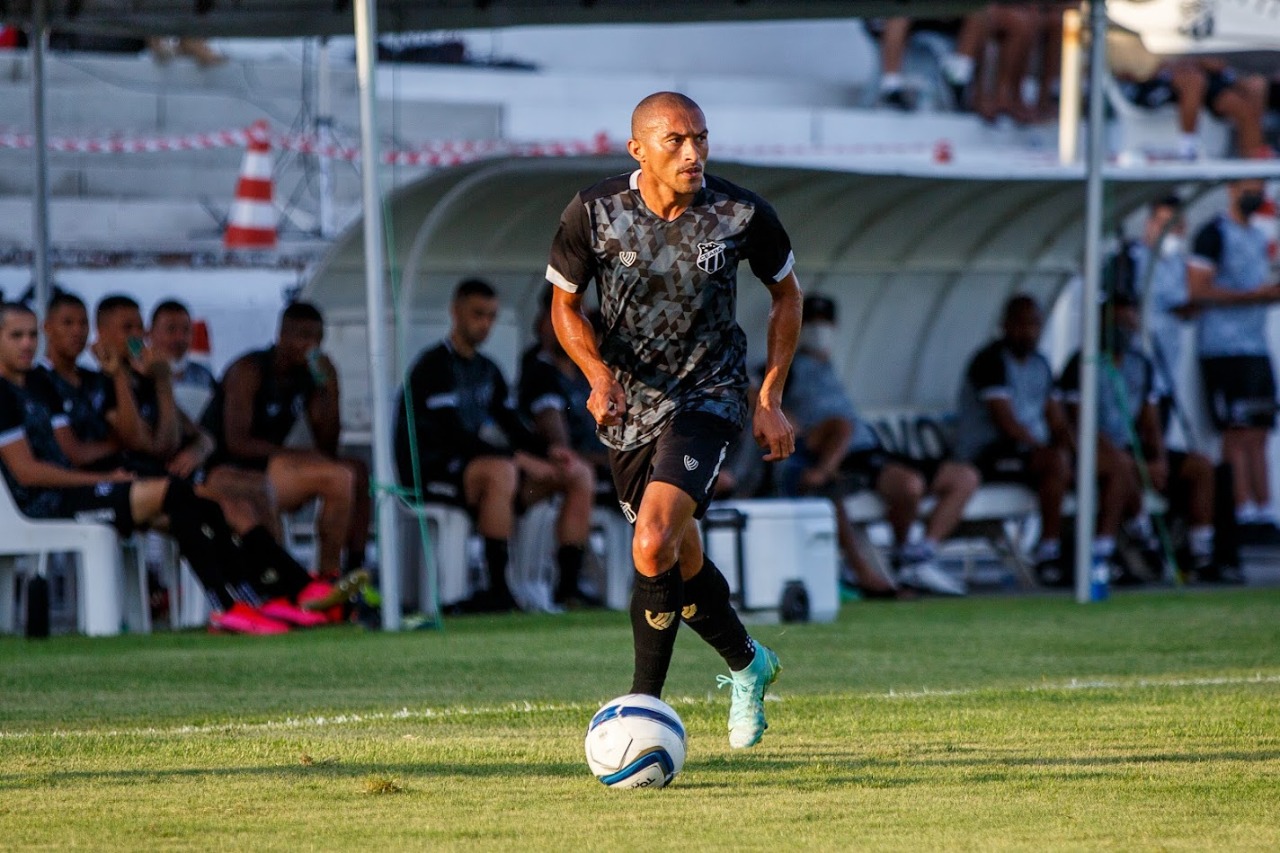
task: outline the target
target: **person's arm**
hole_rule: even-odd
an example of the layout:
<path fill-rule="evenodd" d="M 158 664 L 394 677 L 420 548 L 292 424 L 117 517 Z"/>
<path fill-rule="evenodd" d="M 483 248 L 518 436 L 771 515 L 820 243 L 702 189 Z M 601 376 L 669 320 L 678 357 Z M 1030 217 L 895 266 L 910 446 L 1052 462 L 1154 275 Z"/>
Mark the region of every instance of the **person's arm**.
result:
<path fill-rule="evenodd" d="M 37 459 L 33 454 L 25 435 L 0 445 L 0 459 L 16 481 L 26 488 L 71 488 L 95 485 L 104 481 L 118 482 L 131 480 L 132 476 L 124 472 L 98 473 L 81 472 L 66 468 Z"/>
<path fill-rule="evenodd" d="M 149 431 L 139 411 L 131 383 L 128 369 L 117 355 L 99 342 L 93 345 L 92 350 L 103 374 L 108 379 L 108 397 L 105 407 L 104 417 L 122 449 L 145 453 L 150 453 L 150 442 Z"/>
<path fill-rule="evenodd" d="M 1280 301 L 1280 285 L 1269 284 L 1250 291 L 1236 290 L 1218 287 L 1215 283 L 1217 271 L 1221 263 L 1224 248 L 1219 220 L 1214 220 L 1204 226 L 1196 236 L 1191 254 L 1187 262 L 1187 294 L 1189 304 L 1193 306 L 1215 306 L 1224 307 L 1262 304 Z"/>
<path fill-rule="evenodd" d="M 307 413 L 309 424 L 316 449 L 325 455 L 333 458 L 337 457 L 341 429 L 339 381 L 336 368 L 328 356 L 321 354 L 316 362 L 316 366 L 320 374 L 324 376 L 324 381 L 318 383 L 309 400 Z"/>
<path fill-rule="evenodd" d="M 242 358 L 229 368 L 224 379 L 223 429 L 227 453 L 233 458 L 244 459 L 260 459 L 269 457 L 284 448 L 252 435 L 252 424 L 254 399 L 261 386 L 262 378 L 258 365 L 251 358 Z"/>
<path fill-rule="evenodd" d="M 157 420 L 155 429 L 151 431 L 151 455 L 160 460 L 168 460 L 183 447 L 183 426 L 176 403 L 169 362 L 147 346 L 138 359 L 144 375 L 149 375 L 154 383 L 157 403 Z"/>
<path fill-rule="evenodd" d="M 1074 433 L 1061 399 L 1055 395 L 1051 395 L 1045 405 L 1045 415 L 1051 438 L 1055 446 L 1074 451 L 1076 447 Z"/>
<path fill-rule="evenodd" d="M 1018 444 L 1033 447 L 1041 443 L 1017 418 L 1011 402 L 1011 393 L 1005 363 L 1000 351 L 993 347 L 987 347 L 978 353 L 971 362 L 965 379 L 986 408 L 993 424 L 1004 437 Z"/>
<path fill-rule="evenodd" d="M 215 442 L 210 434 L 198 426 L 180 411 L 179 415 L 183 436 L 183 448 L 170 459 L 166 469 L 169 473 L 185 479 L 207 462 L 215 448 Z"/>
<path fill-rule="evenodd" d="M 758 444 L 769 452 L 763 458 L 768 462 L 784 459 L 793 454 L 795 447 L 795 433 L 782 408 L 782 398 L 787 378 L 797 345 L 801 325 L 802 293 L 794 272 L 790 272 L 769 287 L 771 303 L 767 329 L 767 351 L 762 382 L 757 398 L 753 423 L 753 435 Z"/>
<path fill-rule="evenodd" d="M 54 435 L 61 450 L 75 468 L 86 468 L 118 452 L 119 447 L 116 442 L 109 440 L 90 442 L 81 441 L 75 434 L 69 423 L 55 427 Z"/>
<path fill-rule="evenodd" d="M 586 377 L 592 388 L 587 407 L 597 423 L 603 426 L 612 426 L 621 423 L 626 413 L 625 392 L 601 357 L 594 332 L 584 310 L 581 291 L 571 293 L 558 286 L 553 293 L 552 310 L 552 322 L 560 344 Z"/>
<path fill-rule="evenodd" d="M 409 379 L 408 389 L 413 405 L 415 434 L 418 448 L 428 448 L 443 456 L 470 459 L 480 455 L 496 454 L 503 455 L 505 451 L 494 448 L 464 426 L 458 410 L 459 400 L 453 373 L 447 366 L 433 363 L 433 355 L 429 354 L 414 367 Z"/>

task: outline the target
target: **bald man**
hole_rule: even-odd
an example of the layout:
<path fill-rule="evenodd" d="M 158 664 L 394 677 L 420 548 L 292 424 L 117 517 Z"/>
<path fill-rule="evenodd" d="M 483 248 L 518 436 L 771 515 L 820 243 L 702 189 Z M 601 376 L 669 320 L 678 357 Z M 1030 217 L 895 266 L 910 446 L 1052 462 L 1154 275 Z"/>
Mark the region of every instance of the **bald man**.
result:
<path fill-rule="evenodd" d="M 737 266 L 745 260 L 771 294 L 766 369 L 754 410 L 753 433 L 770 461 L 792 454 L 796 437 L 781 408 L 782 393 L 799 334 L 802 299 L 789 238 L 772 207 L 756 194 L 705 173 L 709 130 L 698 104 L 680 93 L 660 92 L 643 99 L 633 112 L 628 150 L 640 168 L 580 191 L 563 213 L 551 250 L 546 279 L 555 286 L 551 318 L 560 343 L 591 383 L 587 407 L 600 428 L 623 513 L 634 526 L 633 557 L 636 570 L 630 611 L 636 660 L 631 692 L 661 695 L 681 619 L 721 654 L 733 674 L 720 682 L 733 685 L 728 738 L 735 749 L 756 745 L 767 726 L 762 697 L 781 669 L 775 653 L 752 640 L 731 606 L 727 581 L 702 550 L 696 519 L 702 517 L 728 446 L 745 426 L 749 410 L 745 335 L 736 322 Z M 605 327 L 599 343 L 584 310 L 584 290 L 595 280 Z"/>

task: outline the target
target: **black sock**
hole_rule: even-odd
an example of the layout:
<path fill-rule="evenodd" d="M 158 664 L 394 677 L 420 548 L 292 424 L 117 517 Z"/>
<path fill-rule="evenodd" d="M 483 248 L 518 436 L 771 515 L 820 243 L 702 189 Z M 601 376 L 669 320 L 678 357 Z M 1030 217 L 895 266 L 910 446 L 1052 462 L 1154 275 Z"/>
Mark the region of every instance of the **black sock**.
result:
<path fill-rule="evenodd" d="M 557 562 L 559 570 L 559 578 L 555 598 L 559 603 L 579 595 L 579 582 L 585 551 L 582 545 L 563 544 L 559 548 L 557 554 Z"/>
<path fill-rule="evenodd" d="M 703 566 L 697 574 L 684 582 L 684 588 L 682 617 L 689 627 L 720 654 L 733 671 L 743 670 L 753 661 L 755 653 L 755 644 L 730 603 L 730 590 L 726 579 L 710 559 L 704 557 Z"/>
<path fill-rule="evenodd" d="M 490 596 L 496 601 L 505 603 L 511 600 L 511 594 L 507 583 L 506 572 L 509 559 L 509 545 L 506 539 L 486 538 L 484 540 L 484 550 L 488 574 Z"/>
<path fill-rule="evenodd" d="M 672 656 L 680 620 L 679 615 L 683 591 L 681 575 L 677 566 L 654 578 L 635 573 L 630 609 L 634 648 L 634 672 L 631 692 L 660 697 Z"/>
<path fill-rule="evenodd" d="M 297 596 L 313 580 L 304 568 L 281 546 L 264 526 L 259 525 L 240 538 L 243 553 L 247 559 L 247 580 L 261 597 L 268 600 L 281 597 L 296 601 Z"/>
<path fill-rule="evenodd" d="M 224 518 L 217 505 L 196 496 L 189 485 L 177 479 L 170 478 L 162 506 L 163 511 L 168 518 L 170 534 L 177 541 L 181 554 L 187 561 L 205 589 L 219 608 L 225 611 L 234 605 L 239 591 L 234 581 L 227 573 L 226 554 L 235 547 Z"/>

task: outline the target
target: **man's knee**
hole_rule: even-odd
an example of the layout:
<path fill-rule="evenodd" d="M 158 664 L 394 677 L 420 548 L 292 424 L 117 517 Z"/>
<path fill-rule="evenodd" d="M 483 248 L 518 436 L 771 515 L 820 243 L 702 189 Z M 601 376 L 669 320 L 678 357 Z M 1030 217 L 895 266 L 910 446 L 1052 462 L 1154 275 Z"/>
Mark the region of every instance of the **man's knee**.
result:
<path fill-rule="evenodd" d="M 893 502 L 907 500 L 919 501 L 925 495 L 926 485 L 924 477 L 917 471 L 896 463 L 889 463 L 882 472 L 877 481 L 877 491 L 888 501 Z"/>
<path fill-rule="evenodd" d="M 638 567 L 643 565 L 654 566 L 660 572 L 674 565 L 678 556 L 679 541 L 670 528 L 656 521 L 647 521 L 642 519 L 637 522 L 633 540 L 633 556 Z"/>
<path fill-rule="evenodd" d="M 981 483 L 981 476 L 974 466 L 966 463 L 948 462 L 943 465 L 939 471 L 936 482 L 939 491 L 970 495 L 978 489 Z"/>

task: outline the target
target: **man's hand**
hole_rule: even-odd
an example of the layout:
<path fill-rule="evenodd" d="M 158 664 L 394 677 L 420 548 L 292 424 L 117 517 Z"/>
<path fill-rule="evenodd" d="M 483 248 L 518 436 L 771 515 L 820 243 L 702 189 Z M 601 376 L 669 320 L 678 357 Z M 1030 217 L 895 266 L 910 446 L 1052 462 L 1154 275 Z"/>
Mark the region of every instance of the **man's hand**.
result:
<path fill-rule="evenodd" d="M 626 401 L 625 394 L 620 384 L 611 375 L 592 382 L 592 391 L 586 407 L 600 426 L 614 426 L 621 423 L 626 412 Z"/>
<path fill-rule="evenodd" d="M 91 344 L 90 350 L 97 361 L 101 372 L 109 378 L 114 378 L 120 370 L 121 360 L 118 353 L 105 345 L 100 339 Z"/>
<path fill-rule="evenodd" d="M 133 367 L 139 374 L 149 376 L 156 380 L 162 381 L 170 377 L 171 367 L 168 361 L 149 345 L 143 347 L 137 356 L 131 359 Z"/>
<path fill-rule="evenodd" d="M 763 461 L 777 461 L 789 457 L 795 450 L 795 431 L 781 408 L 761 404 L 756 406 L 753 420 L 753 436 L 760 447 L 768 451 Z"/>
<path fill-rule="evenodd" d="M 185 479 L 204 463 L 206 456 L 199 447 L 192 445 L 178 452 L 170 461 L 167 467 L 168 473 L 180 478 Z"/>

